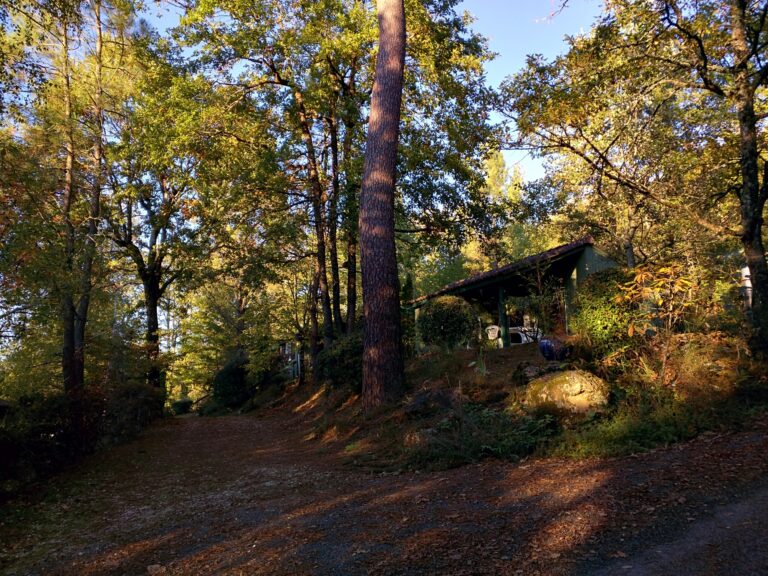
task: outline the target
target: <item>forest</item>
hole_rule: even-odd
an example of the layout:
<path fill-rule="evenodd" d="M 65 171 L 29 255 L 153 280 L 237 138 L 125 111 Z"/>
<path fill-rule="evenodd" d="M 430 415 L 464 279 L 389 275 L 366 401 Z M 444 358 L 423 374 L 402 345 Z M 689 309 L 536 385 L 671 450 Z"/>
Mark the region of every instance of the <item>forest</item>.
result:
<path fill-rule="evenodd" d="M 308 477 L 336 478 L 330 452 L 355 470 L 384 475 L 381 491 L 399 495 L 407 481 L 386 474 L 455 474 L 443 485 L 463 495 L 473 473 L 488 491 L 497 489 L 485 465 L 562 466 L 576 490 L 593 482 L 586 462 L 603 462 L 604 488 L 621 509 L 602 513 L 626 525 L 635 493 L 621 481 L 621 462 L 652 483 L 655 453 L 680 445 L 678 467 L 710 479 L 705 489 L 672 475 L 657 479 L 665 497 L 650 507 L 673 516 L 729 485 L 752 494 L 768 475 L 759 455 L 768 447 L 768 266 L 764 221 L 768 190 L 768 2 L 761 0 L 605 0 L 591 28 L 569 37 L 560 56 L 531 55 L 498 86 L 488 80 L 487 67 L 497 56 L 475 26 L 470 6 L 458 0 L 177 0 L 163 4 L 166 21 L 150 16 L 157 5 L 136 0 L 0 0 L 0 542 L 0 572 L 77 574 L 148 573 L 399 574 L 393 553 L 371 549 L 330 560 L 299 548 L 258 548 L 259 567 L 232 557 L 245 544 L 228 541 L 226 562 L 209 549 L 175 555 L 167 551 L 160 519 L 144 517 L 138 525 L 162 543 L 150 551 L 131 548 L 139 536 L 122 534 L 78 560 L 75 544 L 56 543 L 49 531 L 97 485 L 114 486 L 146 457 L 194 478 L 200 469 L 221 475 L 216 490 L 243 480 L 234 473 L 254 466 L 284 471 L 258 487 L 279 485 L 281 507 L 290 494 L 314 495 L 283 460 L 307 461 Z M 584 544 L 593 533 L 620 534 L 588 523 L 560 541 L 506 548 L 502 554 L 450 553 L 451 536 L 423 536 L 439 552 L 430 559 L 400 551 L 417 573 L 500 574 L 519 564 L 526 574 L 612 573 L 606 557 L 622 563 L 628 544 Z M 202 481 L 184 493 L 196 501 L 188 514 L 207 515 L 213 488 Z M 541 163 L 543 175 L 532 179 L 510 158 L 523 151 Z M 565 559 L 592 545 L 604 560 L 576 569 Z M 576 0 L 543 6 L 548 18 L 566 18 Z M 438 521 L 481 512 L 457 505 L 436 511 Z M 48 509 L 34 503 L 41 486 L 60 486 Z M 210 536 L 184 530 L 172 538 L 212 547 Z M 171 476 L 155 481 L 152 498 L 170 498 Z M 362 489 L 346 475 L 334 485 L 340 494 Z M 373 503 L 376 518 L 411 515 Z M 276 529 L 265 520 L 255 540 L 267 542 Z M 650 513 L 635 526 L 668 525 Z M 744 569 L 768 569 L 765 552 Z M 521 466 L 509 469 L 518 483 L 530 482 Z M 118 550 L 124 564 L 111 564 L 104 550 Z M 103 457 L 107 473 L 87 468 Z M 355 539 L 340 523 L 338 538 Z M 512 6 L 498 18 L 515 20 Z M 741 470 L 736 483 L 724 470 Z"/>

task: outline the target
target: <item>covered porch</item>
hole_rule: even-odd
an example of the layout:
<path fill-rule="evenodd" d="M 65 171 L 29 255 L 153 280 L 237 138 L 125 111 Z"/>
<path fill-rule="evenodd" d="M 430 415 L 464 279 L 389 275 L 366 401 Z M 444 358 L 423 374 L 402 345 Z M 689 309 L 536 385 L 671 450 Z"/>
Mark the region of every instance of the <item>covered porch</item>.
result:
<path fill-rule="evenodd" d="M 590 275 L 617 265 L 596 248 L 590 236 L 577 241 L 559 246 L 492 270 L 487 271 L 448 285 L 432 293 L 413 300 L 410 304 L 414 308 L 417 319 L 421 307 L 434 298 L 445 295 L 459 296 L 496 317 L 501 331 L 501 340 L 505 348 L 510 345 L 510 337 L 507 299 L 514 297 L 526 297 L 546 289 L 561 290 L 563 297 L 562 331 L 567 331 L 569 310 L 577 287 Z"/>

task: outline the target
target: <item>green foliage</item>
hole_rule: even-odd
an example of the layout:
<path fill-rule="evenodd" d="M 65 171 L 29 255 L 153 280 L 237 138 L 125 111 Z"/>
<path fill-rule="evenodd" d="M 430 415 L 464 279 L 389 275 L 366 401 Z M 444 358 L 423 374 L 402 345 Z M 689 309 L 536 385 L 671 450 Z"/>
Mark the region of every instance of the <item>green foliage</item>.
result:
<path fill-rule="evenodd" d="M 667 365 L 673 382 L 659 381 L 657 373 L 663 363 L 658 350 L 649 345 L 637 351 L 633 362 L 623 367 L 623 373 L 614 380 L 612 393 L 613 410 L 580 425 L 567 430 L 550 444 L 549 451 L 554 454 L 576 457 L 614 456 L 634 453 L 687 440 L 705 431 L 737 427 L 768 408 L 768 390 L 764 365 L 750 363 L 740 359 L 734 338 L 717 335 L 685 335 L 674 338 L 675 350 Z M 742 339 L 741 347 L 747 347 Z"/>
<path fill-rule="evenodd" d="M 190 398 L 181 398 L 171 403 L 171 409 L 175 415 L 181 415 L 188 414 L 191 410 L 192 406 L 195 402 Z"/>
<path fill-rule="evenodd" d="M 134 382 L 118 386 L 107 393 L 107 409 L 104 415 L 102 434 L 105 443 L 116 443 L 126 441 L 134 438 L 154 420 L 162 416 L 165 397 L 163 389 L 154 388 L 142 382 Z"/>
<path fill-rule="evenodd" d="M 331 348 L 321 350 L 318 355 L 316 368 L 319 381 L 325 381 L 336 387 L 351 387 L 356 393 L 361 393 L 362 379 L 363 331 L 356 330 L 353 334 L 342 337 L 335 342 Z"/>
<path fill-rule="evenodd" d="M 695 284 L 687 266 L 680 263 L 672 263 L 664 266 L 654 267 L 649 265 L 638 267 L 634 272 L 634 277 L 622 287 L 622 293 L 615 299 L 618 305 L 628 303 L 637 307 L 640 311 L 637 322 L 629 323 L 628 332 L 630 336 L 637 332 L 661 329 L 666 336 L 677 328 L 681 327 L 688 309 L 692 307 L 698 294 Z"/>
<path fill-rule="evenodd" d="M 727 268 L 725 271 L 717 270 L 713 273 L 706 274 L 699 288 L 700 293 L 692 308 L 686 316 L 686 330 L 693 332 L 721 331 L 733 334 L 743 334 L 746 320 L 743 310 L 744 306 L 744 296 L 738 283 L 734 280 L 736 273 L 728 273 Z"/>
<path fill-rule="evenodd" d="M 502 412 L 478 405 L 468 405 L 441 421 L 434 429 L 434 433 L 426 437 L 423 444 L 414 448 L 410 456 L 412 465 L 441 469 L 453 467 L 475 461 L 485 457 L 491 457 L 516 461 L 532 453 L 556 432 L 557 427 L 554 417 L 550 415 L 535 416 L 522 414 L 514 415 L 508 412 Z"/>
<path fill-rule="evenodd" d="M 425 344 L 433 344 L 449 350 L 463 344 L 471 341 L 475 338 L 476 322 L 476 316 L 470 304 L 460 297 L 450 296 L 442 296 L 429 301 L 421 310 L 418 319 L 418 328 L 420 337 Z"/>
<path fill-rule="evenodd" d="M 214 398 L 210 397 L 202 400 L 197 411 L 200 416 L 219 416 L 227 413 L 231 410 L 219 404 Z"/>
<path fill-rule="evenodd" d="M 249 371 L 254 373 L 269 369 L 276 344 L 275 339 L 270 333 L 274 324 L 272 317 L 277 298 L 257 289 L 241 278 L 220 273 L 216 282 L 203 286 L 186 296 L 183 301 L 188 313 L 179 323 L 181 345 L 169 371 L 169 390 L 173 397 L 191 396 L 195 400 L 209 392 L 217 372 L 235 356 L 244 352 L 248 359 Z"/>
<path fill-rule="evenodd" d="M 611 457 L 641 452 L 690 439 L 703 432 L 739 426 L 759 411 L 765 411 L 768 401 L 764 385 L 755 386 L 745 383 L 733 396 L 707 403 L 686 402 L 668 398 L 646 399 L 641 404 L 623 403 L 614 414 L 582 427 L 567 431 L 551 445 L 551 453 L 558 456 L 583 457 Z"/>
<path fill-rule="evenodd" d="M 581 351 L 592 357 L 602 358 L 617 352 L 630 341 L 628 330 L 636 315 L 634 307 L 626 301 L 616 301 L 622 294 L 622 286 L 628 281 L 628 273 L 618 269 L 611 269 L 590 276 L 577 290 L 573 311 L 569 321 L 569 328 L 578 339 Z"/>
<path fill-rule="evenodd" d="M 212 387 L 214 400 L 221 406 L 231 408 L 237 407 L 244 403 L 251 395 L 254 390 L 254 388 L 248 377 L 248 360 L 246 354 L 237 354 L 232 358 L 215 374 Z"/>
<path fill-rule="evenodd" d="M 681 406 L 667 405 L 655 409 L 639 411 L 625 408 L 615 415 L 586 428 L 567 432 L 552 453 L 559 455 L 567 455 L 575 457 L 615 456 L 642 452 L 658 446 L 662 446 L 691 438 L 700 431 L 696 415 Z"/>
<path fill-rule="evenodd" d="M 434 292 L 454 282 L 463 280 L 474 274 L 489 268 L 490 266 L 486 259 L 479 253 L 479 245 L 470 242 L 464 245 L 459 253 L 448 251 L 442 248 L 432 252 L 421 258 L 417 265 L 416 278 L 419 293 L 423 295 Z"/>
<path fill-rule="evenodd" d="M 238 408 L 247 402 L 257 390 L 269 387 L 280 387 L 284 382 L 286 377 L 282 365 L 282 359 L 277 355 L 272 355 L 267 361 L 257 357 L 255 362 L 245 352 L 238 352 L 230 358 L 214 377 L 212 387 L 212 398 L 217 408 Z"/>

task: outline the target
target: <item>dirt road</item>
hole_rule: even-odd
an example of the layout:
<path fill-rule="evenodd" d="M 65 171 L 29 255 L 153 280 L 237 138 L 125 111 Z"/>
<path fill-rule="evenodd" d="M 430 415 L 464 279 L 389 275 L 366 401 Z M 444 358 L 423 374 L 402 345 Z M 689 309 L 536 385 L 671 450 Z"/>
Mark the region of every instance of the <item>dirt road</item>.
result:
<path fill-rule="evenodd" d="M 514 464 L 491 461 L 441 473 L 374 474 L 345 465 L 335 448 L 304 440 L 308 428 L 298 417 L 277 411 L 264 415 L 174 419 L 157 424 L 138 441 L 95 455 L 87 463 L 52 480 L 41 493 L 0 509 L 0 573 L 5 574 L 85 575 L 198 574 L 290 575 L 425 574 L 601 574 L 672 574 L 679 576 L 706 574 L 768 574 L 768 427 L 759 425 L 746 432 L 702 437 L 690 443 L 636 457 L 596 461 L 546 459 Z"/>

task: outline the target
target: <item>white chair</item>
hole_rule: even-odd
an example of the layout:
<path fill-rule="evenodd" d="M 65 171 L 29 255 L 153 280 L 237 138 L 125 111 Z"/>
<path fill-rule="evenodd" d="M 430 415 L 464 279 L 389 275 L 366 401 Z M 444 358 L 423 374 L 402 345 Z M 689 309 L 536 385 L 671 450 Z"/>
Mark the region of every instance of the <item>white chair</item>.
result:
<path fill-rule="evenodd" d="M 490 325 L 485 328 L 487 337 L 490 340 L 496 340 L 499 348 L 503 348 L 503 343 L 500 337 L 501 329 L 498 325 Z"/>

